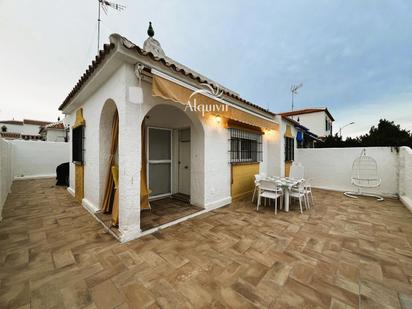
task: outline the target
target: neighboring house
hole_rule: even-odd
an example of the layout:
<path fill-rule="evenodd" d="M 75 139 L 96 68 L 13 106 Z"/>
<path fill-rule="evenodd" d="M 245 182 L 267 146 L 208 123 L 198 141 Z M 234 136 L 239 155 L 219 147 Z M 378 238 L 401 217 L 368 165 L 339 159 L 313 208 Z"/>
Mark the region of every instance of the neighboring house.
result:
<path fill-rule="evenodd" d="M 334 121 L 333 117 L 327 108 L 306 108 L 303 109 L 280 113 L 280 115 L 288 117 L 298 122 L 310 130 L 312 133 L 317 135 L 321 139 L 326 137 L 332 135 L 332 125 Z"/>
<path fill-rule="evenodd" d="M 307 128 L 291 118 L 283 115 L 277 116 L 277 120 L 280 124 L 280 136 L 282 137 L 279 142 L 280 142 L 280 149 L 284 150 L 281 151 L 278 162 L 279 166 L 284 166 L 284 175 L 289 176 L 290 167 L 294 161 L 298 161 L 296 148 L 314 148 L 315 143 L 321 141 L 316 134 L 314 134 Z"/>
<path fill-rule="evenodd" d="M 11 120 L 8 120 L 0 121 L 0 127 L 1 133 L 9 133 L 18 134 L 19 138 L 23 130 L 23 121 L 13 120 L 15 119 Z"/>
<path fill-rule="evenodd" d="M 42 136 L 42 140 L 46 141 L 57 142 L 66 142 L 67 140 L 67 133 L 63 122 L 59 121 L 59 122 L 49 124 L 41 128 L 39 133 Z"/>
<path fill-rule="evenodd" d="M 0 131 L 1 137 L 8 139 L 14 139 L 35 140 L 41 140 L 41 136 L 39 132 L 41 128 L 51 123 L 52 122 L 27 119 L 22 120 L 24 121 L 10 120 L 0 121 Z"/>
<path fill-rule="evenodd" d="M 261 172 L 270 175 L 284 175 L 281 152 L 280 124 L 273 113 L 241 98 L 238 94 L 222 86 L 166 56 L 159 43 L 153 37 L 154 32 L 149 28 L 149 37 L 141 48 L 118 34 L 110 35 L 110 44 L 104 47 L 59 108 L 66 116 L 66 121 L 70 126 L 72 154 L 69 191 L 92 213 L 108 212 L 112 214 L 113 222 L 118 223 L 119 239 L 125 241 L 142 235 L 140 224 L 141 210 L 148 208 L 148 201 L 177 194 L 186 195 L 191 204 L 202 208 L 207 211 L 230 204 L 233 199 L 249 193 L 254 189 L 254 175 Z"/>

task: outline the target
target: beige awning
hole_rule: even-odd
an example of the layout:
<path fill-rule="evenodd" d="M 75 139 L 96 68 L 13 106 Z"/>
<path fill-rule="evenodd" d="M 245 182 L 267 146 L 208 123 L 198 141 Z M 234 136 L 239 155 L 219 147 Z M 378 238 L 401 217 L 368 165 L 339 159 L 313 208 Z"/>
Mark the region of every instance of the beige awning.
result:
<path fill-rule="evenodd" d="M 274 130 L 278 130 L 278 124 L 244 111 L 235 107 L 229 106 L 225 104 L 201 94 L 198 93 L 191 98 L 193 91 L 189 89 L 161 77 L 154 75 L 152 83 L 152 95 L 168 100 L 186 105 L 190 105 L 193 109 L 196 105 L 198 108 L 201 104 L 205 111 L 204 116 L 217 115 L 221 116 L 223 118 L 235 120 L 246 124 L 259 127 L 263 129 Z M 192 112 L 187 106 L 187 112 Z M 200 113 L 200 111 L 194 111 Z"/>

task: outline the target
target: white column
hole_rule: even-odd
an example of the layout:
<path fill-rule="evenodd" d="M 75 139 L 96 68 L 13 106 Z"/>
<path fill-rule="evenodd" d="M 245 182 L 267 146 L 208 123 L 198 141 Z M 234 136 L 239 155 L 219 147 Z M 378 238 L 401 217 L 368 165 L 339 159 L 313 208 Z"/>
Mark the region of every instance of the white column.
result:
<path fill-rule="evenodd" d="M 123 108 L 119 109 L 119 230 L 121 233 L 121 241 L 124 242 L 136 238 L 140 233 L 140 177 L 141 155 L 141 131 L 140 110 L 138 105 L 124 102 Z"/>

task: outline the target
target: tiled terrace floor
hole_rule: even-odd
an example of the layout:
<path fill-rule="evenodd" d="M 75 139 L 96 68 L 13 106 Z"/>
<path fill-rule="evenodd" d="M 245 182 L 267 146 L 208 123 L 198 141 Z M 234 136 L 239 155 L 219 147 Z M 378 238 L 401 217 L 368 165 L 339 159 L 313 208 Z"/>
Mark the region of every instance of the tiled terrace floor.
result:
<path fill-rule="evenodd" d="M 316 207 L 302 215 L 296 212 L 274 214 L 272 210 L 264 209 L 257 214 L 249 200 L 239 201 L 230 206 L 200 216 L 146 237 L 121 245 L 109 234 L 62 188 L 54 188 L 52 180 L 16 181 L 3 211 L 4 220 L 0 224 L 0 308 L 184 308 L 264 307 L 281 308 L 293 307 L 300 308 L 412 308 L 412 214 L 395 199 L 379 203 L 371 199 L 351 200 L 336 192 L 315 191 Z"/>

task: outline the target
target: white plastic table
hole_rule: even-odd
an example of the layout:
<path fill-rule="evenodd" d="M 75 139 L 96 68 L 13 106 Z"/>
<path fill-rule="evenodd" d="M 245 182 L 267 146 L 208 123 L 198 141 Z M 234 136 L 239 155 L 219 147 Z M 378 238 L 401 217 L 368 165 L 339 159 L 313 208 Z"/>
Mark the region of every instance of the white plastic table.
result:
<path fill-rule="evenodd" d="M 278 186 L 279 186 L 283 189 L 284 193 L 284 208 L 285 212 L 289 212 L 289 202 L 290 190 L 291 192 L 293 186 L 295 186 L 299 183 L 298 179 L 287 178 L 273 177 L 268 177 L 268 180 L 276 182 Z"/>

